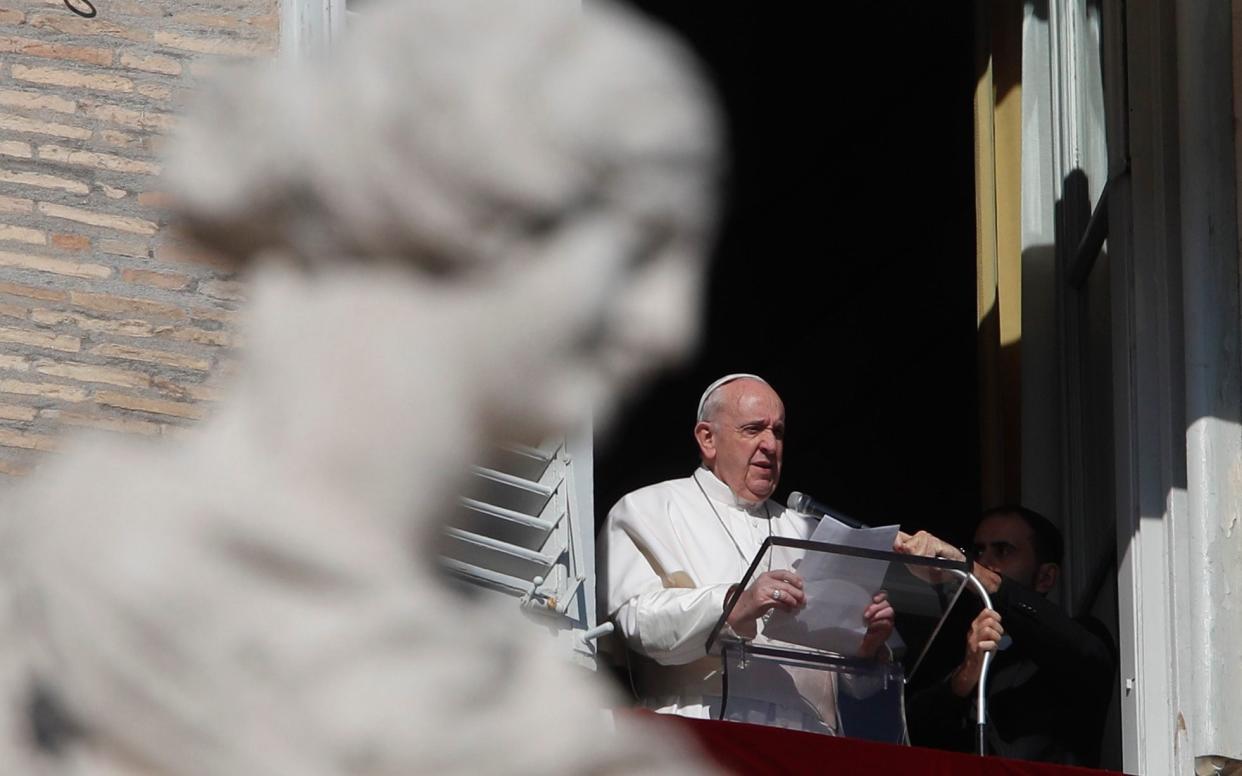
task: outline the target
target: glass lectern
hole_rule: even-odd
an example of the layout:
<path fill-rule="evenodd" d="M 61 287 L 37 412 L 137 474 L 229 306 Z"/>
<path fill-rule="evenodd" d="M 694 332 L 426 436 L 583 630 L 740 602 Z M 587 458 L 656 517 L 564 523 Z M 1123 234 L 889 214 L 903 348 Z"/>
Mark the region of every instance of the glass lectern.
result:
<path fill-rule="evenodd" d="M 904 685 L 917 672 L 946 617 L 971 579 L 969 562 L 907 555 L 814 541 L 770 537 L 763 544 L 739 585 L 732 592 L 707 644 L 709 654 L 719 656 L 722 667 L 721 719 L 762 723 L 753 709 L 774 705 L 795 710 L 841 735 L 894 743 L 907 742 L 904 714 Z M 772 610 L 758 622 L 754 637 L 742 637 L 725 624 L 742 591 L 764 571 L 791 570 L 803 577 L 806 604 L 796 612 Z M 882 590 L 895 610 L 895 629 L 885 644 L 868 657 L 859 654 L 866 630 L 862 612 Z"/>

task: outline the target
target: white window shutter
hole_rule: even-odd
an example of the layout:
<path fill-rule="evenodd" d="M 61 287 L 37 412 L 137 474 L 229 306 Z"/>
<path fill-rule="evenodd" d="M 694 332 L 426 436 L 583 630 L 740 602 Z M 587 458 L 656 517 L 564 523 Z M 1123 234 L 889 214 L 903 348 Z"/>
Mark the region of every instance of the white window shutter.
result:
<path fill-rule="evenodd" d="M 550 440 L 534 446 L 516 444 L 500 446 L 488 459 L 487 464 L 474 467 L 457 511 L 446 530 L 443 546 L 443 561 L 452 575 L 491 594 L 511 599 L 540 624 L 551 625 L 572 652 L 589 657 L 592 649 L 580 636 L 595 625 L 594 514 L 592 492 L 591 434 L 585 431 L 565 438 Z"/>

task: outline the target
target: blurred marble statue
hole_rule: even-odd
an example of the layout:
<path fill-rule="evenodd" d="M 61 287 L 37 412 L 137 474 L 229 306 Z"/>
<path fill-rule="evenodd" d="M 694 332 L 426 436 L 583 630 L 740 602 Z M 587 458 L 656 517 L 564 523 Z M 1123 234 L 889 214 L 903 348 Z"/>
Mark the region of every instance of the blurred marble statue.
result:
<path fill-rule="evenodd" d="M 703 258 L 713 227 L 720 140 L 713 105 L 685 50 L 650 25 L 611 5 L 553 0 L 400 0 L 372 5 L 342 46 L 318 61 L 275 63 L 233 77 L 205 96 L 178 140 L 167 172 L 183 223 L 204 242 L 252 265 L 244 363 L 226 401 L 191 436 L 162 445 L 114 439 L 83 443 L 25 481 L 0 510 L 4 611 L 0 636 L 0 773 L 212 776 L 449 773 L 587 773 L 696 772 L 702 767 L 680 744 L 642 721 L 620 719 L 612 736 L 600 710 L 612 701 L 603 685 L 547 656 L 538 636 L 510 623 L 517 613 L 462 600 L 443 586 L 431 549 L 472 461 L 494 440 L 558 432 L 592 412 L 599 425 L 646 374 L 685 355 L 695 340 Z"/>

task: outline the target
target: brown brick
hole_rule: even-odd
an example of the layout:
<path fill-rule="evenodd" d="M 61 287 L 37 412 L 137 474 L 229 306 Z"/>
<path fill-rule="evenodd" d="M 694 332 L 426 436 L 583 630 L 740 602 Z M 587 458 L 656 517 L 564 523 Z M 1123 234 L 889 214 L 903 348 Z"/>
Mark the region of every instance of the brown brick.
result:
<path fill-rule="evenodd" d="M 0 316 L 24 320 L 28 317 L 30 310 L 23 306 L 18 304 L 13 304 L 6 302 L 0 302 Z"/>
<path fill-rule="evenodd" d="M 99 184 L 99 188 L 107 198 L 115 200 L 124 198 L 129 195 L 127 191 L 104 184 Z"/>
<path fill-rule="evenodd" d="M 20 242 L 35 245 L 47 245 L 47 237 L 46 233 L 36 229 L 6 224 L 0 224 L 0 241 Z"/>
<path fill-rule="evenodd" d="M 195 327 L 160 327 L 155 330 L 155 334 L 177 341 L 186 342 L 218 347 L 234 347 L 237 343 L 237 335 L 225 330 L 207 330 Z"/>
<path fill-rule="evenodd" d="M 125 27 L 95 18 L 85 19 L 66 12 L 62 10 L 52 14 L 36 14 L 29 17 L 28 24 L 32 27 L 40 29 L 49 29 L 72 35 L 118 37 L 137 42 L 149 40 L 149 35 L 143 31 Z"/>
<path fill-rule="evenodd" d="M 173 90 L 169 87 L 160 84 L 152 83 L 137 83 L 136 88 L 138 93 L 152 100 L 161 101 L 170 101 L 173 95 Z"/>
<path fill-rule="evenodd" d="M 7 355 L 0 354 L 0 369 L 15 371 L 25 372 L 29 370 L 30 364 L 29 360 L 21 356 Z"/>
<path fill-rule="evenodd" d="M 9 114 L 0 114 L 0 129 L 16 132 L 31 134 L 41 134 L 64 138 L 82 140 L 87 139 L 92 135 L 92 131 L 85 128 L 33 119 Z"/>
<path fill-rule="evenodd" d="M 55 383 L 34 383 L 11 379 L 2 379 L 0 383 L 0 393 L 7 393 L 20 395 L 35 396 L 71 402 L 80 402 L 88 399 L 88 392 L 82 388 Z"/>
<path fill-rule="evenodd" d="M 54 247 L 64 251 L 71 251 L 76 252 L 88 250 L 91 244 L 89 238 L 83 235 L 63 233 L 53 233 L 51 236 L 51 243 Z"/>
<path fill-rule="evenodd" d="M 199 283 L 198 290 L 202 293 L 212 297 L 229 301 L 245 301 L 245 285 L 236 281 L 214 280 L 206 280 Z"/>
<path fill-rule="evenodd" d="M 0 106 L 37 111 L 50 111 L 62 113 L 74 113 L 78 109 L 75 101 L 54 95 L 16 90 L 0 90 Z"/>
<path fill-rule="evenodd" d="M 32 421 L 37 417 L 37 412 L 34 408 L 22 405 L 4 403 L 0 405 L 0 419 L 15 421 Z"/>
<path fill-rule="evenodd" d="M 7 282 L 0 282 L 0 293 L 47 301 L 63 302 L 68 300 L 69 296 L 67 292 L 56 288 L 37 287 Z"/>
<path fill-rule="evenodd" d="M 121 271 L 121 279 L 128 283 L 151 286 L 171 290 L 180 290 L 186 288 L 192 280 L 190 276 L 179 273 L 166 273 L 147 270 L 126 268 Z"/>
<path fill-rule="evenodd" d="M 13 214 L 28 214 L 33 212 L 33 201 L 28 199 L 24 199 L 5 196 L 0 196 L 0 213 Z"/>
<path fill-rule="evenodd" d="M 9 183 L 18 185 L 61 190 L 75 194 L 88 194 L 91 188 L 85 183 L 79 180 L 39 173 L 0 169 L 0 183 Z M 40 207 L 47 203 L 40 203 Z"/>
<path fill-rule="evenodd" d="M 155 436 L 161 433 L 161 424 L 148 421 L 126 418 L 119 418 L 104 416 L 97 413 L 89 413 L 66 411 L 54 411 L 54 416 L 46 410 L 39 414 L 47 414 L 65 425 L 91 428 L 122 433 Z"/>
<path fill-rule="evenodd" d="M 10 9 L 0 9 L 0 24 L 17 25 L 24 21 L 24 15 L 21 11 Z"/>
<path fill-rule="evenodd" d="M 215 308 L 195 308 L 190 311 L 190 316 L 194 319 L 214 321 L 225 324 L 235 324 L 238 319 L 238 314 L 234 311 Z"/>
<path fill-rule="evenodd" d="M 156 191 L 147 191 L 139 193 L 137 200 L 140 206 L 159 209 L 164 209 L 170 207 L 173 201 L 171 195 L 166 192 Z"/>
<path fill-rule="evenodd" d="M 151 337 L 152 325 L 148 322 L 137 319 L 100 319 L 84 317 L 78 321 L 79 327 L 85 330 L 95 331 L 132 337 Z"/>
<path fill-rule="evenodd" d="M 154 250 L 154 258 L 162 263 L 171 264 L 185 264 L 211 267 L 226 273 L 233 272 L 239 269 L 241 263 L 226 254 L 210 251 L 205 248 L 169 240 L 165 240 L 156 246 Z"/>
<path fill-rule="evenodd" d="M 152 387 L 162 393 L 173 397 L 182 401 L 192 401 L 193 399 L 187 387 L 165 378 L 155 377 L 152 381 Z"/>
<path fill-rule="evenodd" d="M 171 57 L 155 54 L 148 54 L 133 50 L 121 51 L 119 62 L 122 66 L 147 72 L 174 76 L 182 74 L 182 66 L 180 61 Z"/>
<path fill-rule="evenodd" d="M 153 34 L 153 41 L 164 47 L 197 53 L 239 57 L 247 57 L 265 53 L 272 53 L 274 48 L 272 44 L 266 41 L 224 38 L 219 36 L 207 37 L 196 37 L 168 31 L 157 30 Z"/>
<path fill-rule="evenodd" d="M 158 225 L 154 222 L 134 217 L 117 215 L 43 202 L 38 203 L 39 212 L 49 216 L 114 230 L 144 235 L 154 235 L 158 230 Z"/>
<path fill-rule="evenodd" d="M 130 148 L 142 148 L 144 143 L 143 138 L 124 132 L 117 130 L 112 130 L 102 129 L 97 131 L 95 139 L 112 146 Z"/>
<path fill-rule="evenodd" d="M 94 347 L 89 353 L 100 357 L 113 358 L 159 364 L 187 370 L 208 371 L 211 367 L 210 359 L 196 357 L 174 352 L 137 347 L 115 343 L 106 343 Z"/>
<path fill-rule="evenodd" d="M 186 12 L 173 15 L 173 21 L 183 25 L 208 28 L 208 32 L 221 29 L 239 30 L 258 27 L 256 20 L 264 19 L 268 17 L 251 17 L 240 14 L 232 15 Z"/>
<path fill-rule="evenodd" d="M 0 140 L 0 155 L 26 159 L 32 158 L 32 149 L 29 143 L 20 141 L 6 140 Z"/>
<path fill-rule="evenodd" d="M 109 0 L 108 4 L 109 12 L 116 15 L 146 17 L 162 17 L 166 15 L 164 4 L 152 2 L 148 0 Z M 237 6 L 236 1 L 232 5 Z"/>
<path fill-rule="evenodd" d="M 131 337 L 151 337 L 153 332 L 153 327 L 149 322 L 136 319 L 124 319 L 96 318 L 73 312 L 36 308 L 29 311 L 30 320 L 35 323 L 48 326 L 55 326 L 69 323 L 84 331 L 100 332 Z"/>
<path fill-rule="evenodd" d="M 30 319 L 34 322 L 46 326 L 55 326 L 67 323 L 74 323 L 76 318 L 81 316 L 71 312 L 41 308 L 35 308 L 30 311 Z"/>
<path fill-rule="evenodd" d="M 70 379 L 80 382 L 101 383 L 130 388 L 149 388 L 151 383 L 149 376 L 143 373 L 104 366 L 66 362 L 57 362 L 43 361 L 36 364 L 36 371 L 42 374 Z"/>
<path fill-rule="evenodd" d="M 97 246 L 102 253 L 139 258 L 150 258 L 149 244 L 145 241 L 121 239 L 100 239 Z"/>
<path fill-rule="evenodd" d="M 0 428 L 0 446 L 30 449 L 44 451 L 53 451 L 56 447 L 55 438 L 43 435 L 15 431 L 8 429 Z"/>
<path fill-rule="evenodd" d="M 161 169 L 160 165 L 153 163 L 110 154 L 72 149 L 54 145 L 41 145 L 38 149 L 39 159 L 73 165 L 84 166 L 116 172 L 152 175 L 158 175 Z"/>
<path fill-rule="evenodd" d="M 30 346 L 67 352 L 79 352 L 81 348 L 80 338 L 51 332 L 4 327 L 0 327 L 0 342 L 29 345 Z"/>
<path fill-rule="evenodd" d="M 185 320 L 188 316 L 186 311 L 173 305 L 141 299 L 122 297 L 99 293 L 73 290 L 69 292 L 69 299 L 72 304 L 80 308 L 112 315 L 139 315 L 176 320 Z"/>
<path fill-rule="evenodd" d="M 129 395 L 107 391 L 100 391 L 96 397 L 96 401 L 100 404 L 126 409 L 189 419 L 200 419 L 205 416 L 204 408 L 194 404 Z M 0 390 L 3 390 L 3 382 L 0 382 Z"/>
<path fill-rule="evenodd" d="M 127 127 L 133 129 L 152 131 L 171 131 L 177 123 L 177 117 L 173 114 L 136 110 L 108 104 L 92 104 L 88 106 L 84 104 L 82 110 L 89 116 L 98 120 Z"/>
<path fill-rule="evenodd" d="M 130 79 L 108 74 L 96 73 L 86 73 L 78 71 L 46 67 L 31 67 L 15 64 L 10 69 L 12 77 L 16 80 L 52 86 L 114 92 L 132 92 L 134 85 Z"/>
<path fill-rule="evenodd" d="M 6 36 L 0 36 L 0 52 L 78 62 L 100 66 L 109 66 L 112 62 L 112 52 L 107 49 L 75 46 L 25 38 Z"/>
<path fill-rule="evenodd" d="M 79 278 L 94 279 L 103 279 L 111 276 L 113 271 L 109 266 L 91 263 L 81 263 L 68 260 L 44 256 L 0 251 L 0 267 L 7 267 L 32 270 Z"/>

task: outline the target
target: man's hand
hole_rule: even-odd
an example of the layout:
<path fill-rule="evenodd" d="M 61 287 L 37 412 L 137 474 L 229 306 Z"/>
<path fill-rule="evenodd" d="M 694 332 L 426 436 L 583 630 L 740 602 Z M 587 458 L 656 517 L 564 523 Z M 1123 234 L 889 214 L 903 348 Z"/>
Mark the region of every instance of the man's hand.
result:
<path fill-rule="evenodd" d="M 926 531 L 920 531 L 913 535 L 899 531 L 893 545 L 894 552 L 919 557 L 938 557 L 961 561 L 966 558 L 959 549 Z M 931 584 L 941 584 L 947 575 L 940 569 L 923 566 L 910 565 L 906 568 L 915 576 Z"/>
<path fill-rule="evenodd" d="M 984 609 L 974 620 L 968 633 L 966 655 L 961 665 L 955 670 L 950 679 L 951 690 L 960 697 L 967 697 L 978 683 L 982 670 L 984 653 L 995 651 L 1004 632 L 999 614 L 991 609 Z"/>
<path fill-rule="evenodd" d="M 756 620 L 772 609 L 778 608 L 787 611 L 792 611 L 802 606 L 806 601 L 801 577 L 790 571 L 779 570 L 761 573 L 740 596 L 727 618 L 728 625 L 742 638 L 753 638 L 757 633 Z"/>
<path fill-rule="evenodd" d="M 966 559 L 959 549 L 926 531 L 918 531 L 914 536 L 899 531 L 893 545 L 893 551 L 902 554 L 924 557 L 937 557 L 961 561 Z"/>
<path fill-rule="evenodd" d="M 895 613 L 891 605 L 888 601 L 886 592 L 882 591 L 873 597 L 873 602 L 863 611 L 863 618 L 868 627 L 859 649 L 859 656 L 866 658 L 872 658 L 878 649 L 883 646 L 893 631 L 895 622 Z"/>
<path fill-rule="evenodd" d="M 1001 575 L 987 568 L 977 562 L 973 564 L 973 574 L 980 582 L 989 594 L 995 594 L 999 588 L 1001 581 Z M 967 587 L 972 592 L 977 592 L 972 584 Z"/>
<path fill-rule="evenodd" d="M 899 531 L 893 545 L 893 552 L 921 557 L 936 557 L 962 561 L 966 559 L 960 549 L 925 531 L 920 531 L 913 535 Z M 972 572 L 990 595 L 996 593 L 1002 580 L 1000 575 L 976 562 L 973 566 Z M 928 582 L 937 583 L 942 582 L 945 575 L 938 569 L 914 567 L 908 567 L 912 573 Z M 976 592 L 973 585 L 968 585 L 969 590 Z"/>

